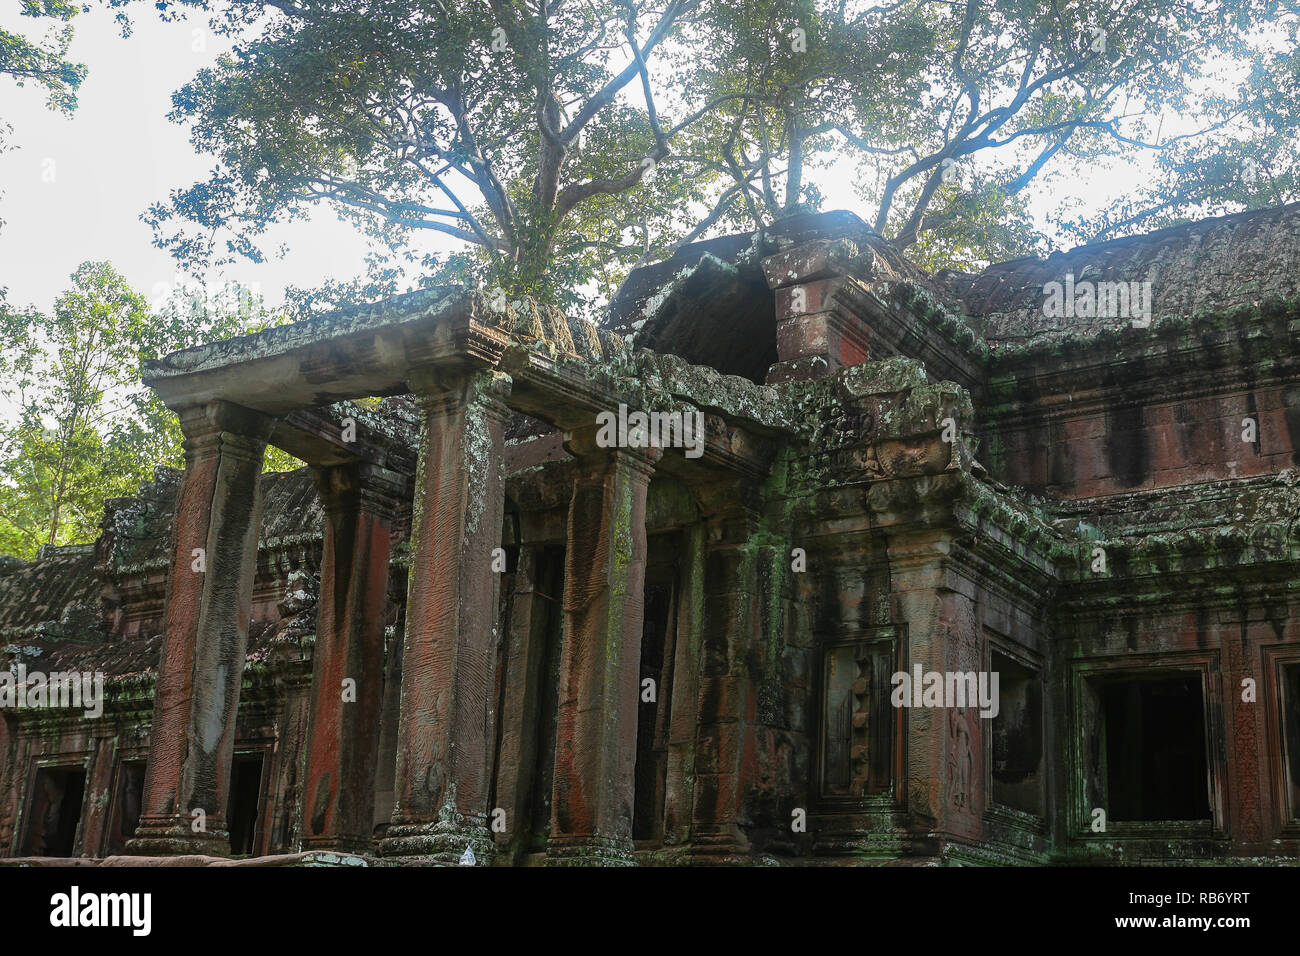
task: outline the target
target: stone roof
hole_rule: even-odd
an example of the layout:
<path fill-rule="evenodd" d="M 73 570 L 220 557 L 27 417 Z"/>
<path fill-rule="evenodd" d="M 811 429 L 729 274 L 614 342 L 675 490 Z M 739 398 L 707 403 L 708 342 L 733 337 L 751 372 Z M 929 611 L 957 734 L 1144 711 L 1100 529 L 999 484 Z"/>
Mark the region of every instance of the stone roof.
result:
<path fill-rule="evenodd" d="M 995 264 L 976 275 L 942 272 L 935 279 L 960 298 L 969 319 L 991 345 L 1019 344 L 1066 335 L 1082 336 L 1128 321 L 1112 317 L 1089 316 L 1049 317 L 1043 311 L 1045 283 L 1064 282 L 1068 273 L 1077 282 L 1151 282 L 1152 321 L 1252 306 L 1269 297 L 1288 299 L 1300 296 L 1300 202 L 1179 225 L 1142 234 L 1087 245 L 1039 259 L 1031 257 Z"/>
<path fill-rule="evenodd" d="M 440 286 L 394 296 L 376 302 L 346 307 L 328 314 L 178 351 L 157 360 L 145 361 L 145 381 L 154 382 L 199 371 L 220 368 L 283 355 L 295 349 L 347 335 L 363 333 L 375 327 L 396 321 L 409 322 L 464 307 L 467 296 L 461 287 Z"/>
<path fill-rule="evenodd" d="M 40 670 L 48 673 L 71 670 L 102 673 L 108 679 L 150 674 L 156 670 L 161 651 L 162 635 L 158 634 L 131 639 L 90 643 L 75 641 L 45 641 L 19 647 L 10 644 L 13 653 L 6 655 L 16 662 L 20 661 L 30 670 Z"/>
<path fill-rule="evenodd" d="M 136 496 L 112 499 L 107 502 L 97 546 L 101 563 L 115 573 L 129 573 L 133 570 L 167 563 L 172 519 L 181 472 L 177 469 L 157 467 L 152 480 L 142 484 Z"/>
<path fill-rule="evenodd" d="M 301 468 L 293 471 L 268 474 L 262 477 L 263 507 L 259 544 L 263 548 L 272 547 L 279 541 L 307 536 L 318 537 L 323 534 L 324 515 L 310 468 Z"/>
<path fill-rule="evenodd" d="M 848 238 L 874 257 L 869 283 L 877 287 L 906 286 L 922 292 L 953 319 L 959 332 L 977 343 L 979 350 L 1042 345 L 1061 338 L 1087 339 L 1097 333 L 1130 325 L 1131 317 L 1045 314 L 1045 285 L 1052 282 L 1150 282 L 1152 322 L 1253 306 L 1268 298 L 1300 298 L 1300 203 L 1186 223 L 1142 234 L 1086 245 L 1040 258 L 1028 257 L 995 264 L 975 275 L 945 270 L 930 277 L 850 212 L 801 213 L 764 230 L 686 244 L 666 260 L 633 270 L 611 304 L 602 327 L 625 337 L 631 346 L 680 355 L 689 361 L 762 382 L 770 364 L 775 362 L 775 306 L 759 262 L 764 258 L 811 239 Z"/>
<path fill-rule="evenodd" d="M 100 583 L 95 573 L 95 556 L 93 545 L 74 545 L 59 548 L 43 547 L 37 560 L 29 563 L 8 558 L 0 568 L 0 642 L 15 643 L 44 639 L 93 638 L 99 627 Z"/>
<path fill-rule="evenodd" d="M 48 671 L 66 667 L 101 671 L 112 677 L 148 672 L 156 666 L 161 643 L 157 634 L 115 641 L 105 632 L 101 597 L 109 580 L 155 573 L 168 564 L 173 512 L 180 471 L 160 467 L 151 481 L 143 483 L 138 496 L 107 501 L 101 536 L 95 543 L 43 549 L 31 563 L 7 557 L 0 566 L 0 667 L 7 660 L 20 660 Z M 262 475 L 263 500 L 260 546 L 264 551 L 316 541 L 323 533 L 323 513 L 309 467 Z M 258 640 L 250 638 L 249 657 L 264 650 Z M 254 628 L 258 636 L 267 628 Z"/>

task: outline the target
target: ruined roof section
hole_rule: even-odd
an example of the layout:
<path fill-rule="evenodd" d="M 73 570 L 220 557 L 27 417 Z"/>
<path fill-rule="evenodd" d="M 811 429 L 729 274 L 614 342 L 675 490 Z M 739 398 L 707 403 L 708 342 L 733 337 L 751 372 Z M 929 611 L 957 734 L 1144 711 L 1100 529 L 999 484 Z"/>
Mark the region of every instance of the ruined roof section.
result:
<path fill-rule="evenodd" d="M 653 300 L 667 284 L 686 269 L 688 273 L 707 257 L 723 264 L 747 264 L 752 257 L 750 251 L 755 239 L 756 233 L 744 233 L 724 236 L 686 244 L 667 259 L 632 270 L 609 305 L 608 315 L 602 327 L 635 333 L 634 324 L 657 309 Z"/>
<path fill-rule="evenodd" d="M 23 662 L 29 670 L 39 669 L 48 672 L 67 670 L 101 672 L 110 680 L 156 675 L 162 647 L 162 634 L 152 634 L 131 639 L 88 643 L 69 640 L 46 640 L 27 645 L 12 644 L 0 651 L 0 668 Z M 277 650 L 278 627 L 274 623 L 263 620 L 250 621 L 245 661 L 245 676 L 249 667 L 269 661 Z"/>
<path fill-rule="evenodd" d="M 763 246 L 760 233 L 732 235 L 686 245 L 665 261 L 633 270 L 611 303 L 603 328 L 622 335 L 631 346 L 676 354 L 694 364 L 705 365 L 762 382 L 769 366 L 777 361 L 774 302 L 759 264 Z"/>
<path fill-rule="evenodd" d="M 994 265 L 975 276 L 944 272 L 936 278 L 962 299 L 967 313 L 992 347 L 1022 345 L 1069 336 L 1086 336 L 1104 329 L 1130 324 L 1129 319 L 1116 317 L 1051 317 L 1043 314 L 1044 285 L 1073 275 L 1076 282 L 1151 282 L 1153 322 L 1255 305 L 1269 297 L 1290 298 L 1300 295 L 1300 203 L 1209 219 L 1055 253 L 1045 259 L 1025 258 Z"/>
<path fill-rule="evenodd" d="M 669 259 L 633 270 L 617 294 L 601 327 L 622 334 L 632 346 L 677 355 L 696 365 L 703 365 L 762 384 L 771 365 L 777 362 L 776 315 L 771 279 L 764 271 L 763 259 L 820 240 L 849 240 L 852 249 L 871 263 L 870 282 L 910 283 L 941 300 L 948 294 L 854 214 L 843 210 L 824 213 L 801 212 L 759 231 L 720 237 L 683 246 Z"/>
<path fill-rule="evenodd" d="M 267 474 L 262 477 L 263 509 L 259 541 L 259 548 L 273 548 L 283 542 L 323 536 L 324 512 L 309 468 L 300 468 L 293 471 Z"/>
<path fill-rule="evenodd" d="M 135 639 L 89 644 L 72 641 L 53 641 L 35 646 L 16 648 L 9 657 L 12 663 L 23 662 L 29 670 L 38 669 L 48 672 L 72 670 L 98 672 L 110 679 L 150 673 L 156 670 L 161 651 L 162 635 L 157 634 Z"/>
<path fill-rule="evenodd" d="M 170 559 L 171 530 L 180 471 L 168 468 L 157 468 L 154 480 L 144 483 L 136 497 L 109 500 L 101 527 L 104 531 L 94 546 L 101 566 L 112 575 L 128 575 L 167 565 Z M 263 503 L 259 547 L 270 548 L 304 538 L 319 538 L 323 532 L 323 513 L 309 467 L 287 472 L 268 473 L 261 476 Z M 5 594 L 0 591 L 0 621 L 8 604 Z"/>
<path fill-rule="evenodd" d="M 181 473 L 178 469 L 157 467 L 152 480 L 142 484 L 136 496 L 109 500 L 105 504 L 105 514 L 100 526 L 101 534 L 96 544 L 98 561 L 103 569 L 114 575 L 127 574 L 145 567 L 165 564 L 169 558 L 172 519 Z"/>
<path fill-rule="evenodd" d="M 101 600 L 105 583 L 166 568 L 170 558 L 171 528 L 180 471 L 158 467 L 154 479 L 142 485 L 138 496 L 108 501 L 100 537 L 95 543 L 43 549 L 32 563 L 10 558 L 0 558 L 0 667 L 17 660 L 48 671 L 65 668 L 102 671 L 110 677 L 147 673 L 156 667 L 161 639 L 155 634 L 111 641 L 105 631 Z M 259 545 L 263 558 L 278 548 L 317 541 L 323 534 L 323 512 L 309 467 L 291 471 L 262 475 L 263 509 Z M 249 657 L 261 652 L 273 635 L 267 633 L 261 643 L 250 636 Z M 266 622 L 257 622 L 252 636 L 263 634 Z"/>
<path fill-rule="evenodd" d="M 418 447 L 420 416 L 413 398 L 408 394 L 384 397 L 372 406 L 364 405 L 351 401 L 341 402 L 329 408 L 337 410 L 338 414 L 350 416 L 373 432 L 375 437 L 404 448 L 414 449 Z"/>

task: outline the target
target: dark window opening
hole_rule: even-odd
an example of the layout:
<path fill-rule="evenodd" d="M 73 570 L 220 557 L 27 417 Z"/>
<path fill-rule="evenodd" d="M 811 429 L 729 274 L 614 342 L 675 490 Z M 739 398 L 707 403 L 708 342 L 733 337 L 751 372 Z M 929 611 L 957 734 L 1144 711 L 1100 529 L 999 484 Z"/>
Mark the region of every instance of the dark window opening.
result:
<path fill-rule="evenodd" d="M 1108 681 L 1102 685 L 1101 703 L 1104 719 L 1108 819 L 1120 821 L 1210 820 L 1203 692 L 1200 679 L 1194 676 L 1142 680 L 1132 679 Z"/>
<path fill-rule="evenodd" d="M 126 843 L 134 834 L 138 824 L 141 810 L 146 766 L 143 760 L 123 761 L 120 766 L 112 822 L 109 829 L 107 853 L 113 855 L 124 852 Z"/>
<path fill-rule="evenodd" d="M 661 535 L 650 540 L 646 576 L 640 666 L 637 693 L 637 735 L 633 816 L 633 839 L 643 841 L 662 840 L 667 770 L 672 664 L 675 647 L 675 625 L 676 555 L 679 549 L 677 535 Z"/>
<path fill-rule="evenodd" d="M 891 776 L 893 725 L 893 708 L 890 703 L 894 654 L 892 643 L 876 641 L 840 645 L 826 649 L 823 666 L 822 761 L 821 793 L 826 796 L 861 797 L 879 794 L 888 790 Z"/>
<path fill-rule="evenodd" d="M 237 755 L 233 759 L 227 820 L 232 856 L 253 855 L 258 821 L 263 765 L 264 761 L 263 754 L 250 755 Z"/>
<path fill-rule="evenodd" d="M 84 795 L 85 771 L 79 768 L 44 768 L 37 770 L 32 800 L 30 806 L 23 855 L 53 857 L 73 857 L 76 846 Z"/>
<path fill-rule="evenodd" d="M 997 716 L 990 719 L 992 743 L 992 795 L 995 802 L 1011 808 L 1041 815 L 1044 810 L 1042 755 L 1043 736 L 1042 691 L 1038 674 L 1013 659 L 995 651 L 992 655 L 992 668 L 999 676 L 999 710 Z"/>
<path fill-rule="evenodd" d="M 1282 694 L 1285 786 L 1287 792 L 1290 817 L 1293 821 L 1300 820 L 1300 662 L 1282 667 Z"/>

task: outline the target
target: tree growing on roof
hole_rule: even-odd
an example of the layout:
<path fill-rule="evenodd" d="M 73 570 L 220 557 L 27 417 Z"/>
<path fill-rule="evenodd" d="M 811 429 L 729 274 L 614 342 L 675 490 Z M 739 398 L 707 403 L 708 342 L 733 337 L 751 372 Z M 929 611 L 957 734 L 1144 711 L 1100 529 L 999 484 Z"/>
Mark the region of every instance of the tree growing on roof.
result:
<path fill-rule="evenodd" d="M 320 203 L 357 222 L 375 242 L 369 284 L 331 287 L 320 304 L 396 292 L 401 267 L 414 264 L 428 281 L 479 281 L 567 306 L 580 305 L 595 284 L 608 294 L 629 268 L 701 236 L 753 229 L 821 202 L 829 176 L 850 171 L 872 226 L 928 266 L 967 266 L 1035 251 L 1043 237 L 1030 221 L 1029 201 L 1052 172 L 1065 175 L 1136 155 L 1153 157 L 1154 178 L 1101 211 L 1056 210 L 1055 227 L 1086 241 L 1222 209 L 1279 202 L 1296 194 L 1297 6 L 1267 0 L 1081 0 L 1064 4 L 1028 0 L 206 0 L 161 0 L 164 15 L 206 12 L 216 30 L 237 36 L 233 51 L 174 95 L 173 119 L 191 124 L 194 147 L 216 158 L 210 176 L 151 208 L 159 243 L 190 265 L 203 266 L 241 255 L 260 260 L 267 227 Z M 421 250 L 416 235 L 456 240 L 460 251 L 446 258 Z"/>
<path fill-rule="evenodd" d="M 819 195 L 816 171 L 826 177 L 828 161 L 847 154 L 855 159 L 855 184 L 874 229 L 931 266 L 997 261 L 1034 251 L 1039 237 L 1029 223 L 1028 202 L 1052 171 L 1067 176 L 1135 158 L 1150 158 L 1152 174 L 1115 203 L 1077 215 L 1061 209 L 1052 218 L 1067 234 L 1084 243 L 1226 211 L 1278 204 L 1300 196 L 1297 140 L 1300 123 L 1300 5 L 1272 0 L 1081 0 L 1064 4 L 1039 0 L 721 0 L 706 7 L 696 32 L 704 39 L 699 76 L 705 96 L 738 92 L 695 130 L 698 152 L 716 157 L 715 170 L 731 181 L 713 215 L 736 226 L 766 224 Z M 723 39 L 740 38 L 735 53 Z"/>
<path fill-rule="evenodd" d="M 257 240 L 269 225 L 321 202 L 362 226 L 386 256 L 421 260 L 408 243 L 419 232 L 455 238 L 474 251 L 469 259 L 421 264 L 457 279 L 474 272 L 475 278 L 557 302 L 609 260 L 636 261 L 683 227 L 686 205 L 705 201 L 706 167 L 676 150 L 683 134 L 711 108 L 690 89 L 689 26 L 704 0 L 553 0 L 339 0 L 331 3 L 227 0 L 213 4 L 214 28 L 232 33 L 257 21 L 259 29 L 175 95 L 173 119 L 191 123 L 194 146 L 217 157 L 211 175 L 150 211 L 163 245 L 191 264 L 208 263 L 239 255 L 261 257 Z M 211 234 L 221 224 L 235 227 L 224 248 Z M 173 6 L 180 11 L 209 5 L 181 0 Z M 666 98 L 675 103 L 671 115 L 659 107 Z"/>

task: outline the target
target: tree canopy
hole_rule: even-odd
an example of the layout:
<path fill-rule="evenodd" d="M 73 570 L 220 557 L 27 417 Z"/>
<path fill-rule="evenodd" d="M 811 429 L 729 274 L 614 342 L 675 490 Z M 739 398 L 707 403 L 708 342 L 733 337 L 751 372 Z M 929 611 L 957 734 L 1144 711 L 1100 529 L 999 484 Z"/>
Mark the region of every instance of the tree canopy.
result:
<path fill-rule="evenodd" d="M 85 67 L 68 61 L 67 53 L 73 34 L 72 20 L 81 8 L 64 0 L 19 0 L 21 16 L 34 20 L 32 33 L 38 32 L 41 24 L 34 21 L 47 21 L 44 35 L 36 39 L 21 34 L 0 29 L 0 76 L 8 77 L 19 87 L 32 84 L 46 90 L 49 108 L 68 113 L 76 107 L 76 92 L 85 76 Z M 0 126 L 0 134 L 8 131 L 8 126 Z M 0 135 L 0 146 L 5 142 Z"/>
<path fill-rule="evenodd" d="M 64 0 L 19 0 L 21 15 L 35 22 L 30 33 L 38 32 L 42 24 L 48 27 L 43 36 L 34 40 L 23 34 L 0 29 L 0 90 L 10 83 L 22 87 L 32 84 L 46 91 L 48 108 L 67 114 L 76 108 L 76 92 L 85 76 L 85 68 L 68 60 L 67 53 L 73 34 L 72 19 L 81 8 Z M 6 149 L 12 128 L 0 113 L 0 153 Z M 6 289 L 0 284 L 0 304 L 4 301 Z M 0 228 L 5 224 L 0 218 Z"/>
<path fill-rule="evenodd" d="M 173 119 L 191 124 L 194 145 L 217 159 L 210 179 L 178 191 L 150 211 L 161 243 L 191 265 L 264 255 L 257 242 L 268 226 L 322 202 L 356 221 L 380 243 L 371 276 L 392 281 L 394 262 L 414 260 L 430 282 L 449 276 L 491 281 L 565 304 L 582 299 L 585 282 L 609 291 L 629 268 L 700 235 L 759 226 L 822 201 L 826 177 L 848 169 L 870 224 L 929 265 L 959 265 L 1022 254 L 1041 243 L 1026 203 L 1040 179 L 1148 154 L 1155 159 L 1151 181 L 1107 208 L 1057 211 L 1056 226 L 1083 241 L 1218 210 L 1281 202 L 1296 195 L 1298 4 L 1293 0 L 897 0 L 300 0 L 170 0 L 165 10 L 208 12 L 216 28 L 239 36 L 234 52 L 175 94 Z M 463 252 L 437 260 L 412 254 L 410 237 L 421 231 L 460 239 Z"/>
<path fill-rule="evenodd" d="M 1081 242 L 1228 209 L 1277 203 L 1297 195 L 1296 147 L 1300 116 L 1297 4 L 1263 0 L 1100 0 L 853 3 L 844 0 L 721 0 L 705 8 L 700 78 L 710 93 L 745 91 L 721 108 L 700 151 L 715 156 L 718 170 L 729 178 L 730 221 L 765 224 L 801 201 L 821 201 L 808 165 L 849 154 L 868 223 L 918 258 L 956 265 L 1030 252 L 1038 238 L 1025 213 L 1027 197 L 1048 171 L 1068 174 L 1150 155 L 1156 172 L 1136 193 L 1077 216 L 1060 209 L 1054 224 Z M 740 37 L 734 51 L 721 41 Z"/>
<path fill-rule="evenodd" d="M 0 358 L 5 400 L 17 414 L 0 427 L 0 553 L 30 557 L 40 545 L 90 541 L 96 537 L 105 499 L 135 494 L 141 482 L 151 478 L 156 465 L 182 465 L 182 438 L 176 418 L 139 379 L 141 362 L 204 341 L 236 335 L 272 321 L 257 301 L 235 286 L 210 299 L 194 288 L 179 288 L 155 308 L 108 262 L 86 262 L 78 267 L 50 314 L 0 305 L 0 332 L 7 345 Z M 294 461 L 285 455 L 268 463 L 273 469 Z"/>
<path fill-rule="evenodd" d="M 238 254 L 260 257 L 256 239 L 269 224 L 300 213 L 308 203 L 326 201 L 397 253 L 412 232 L 431 231 L 463 240 L 473 251 L 477 275 L 557 301 L 612 258 L 644 256 L 661 237 L 683 227 L 683 205 L 708 198 L 690 162 L 660 165 L 697 117 L 680 109 L 671 120 L 654 107 L 660 97 L 684 97 L 687 72 L 669 46 L 683 44 L 682 30 L 702 0 L 555 2 L 543 8 L 494 0 L 308 0 L 299 4 L 234 3 L 220 8 L 216 28 L 237 31 L 266 11 L 265 25 L 175 95 L 174 119 L 193 123 L 193 143 L 219 160 L 210 178 L 178 193 L 151 213 L 157 225 L 178 219 L 199 228 L 168 233 L 163 242 L 187 263 L 208 265 Z M 211 236 L 212 226 L 238 224 L 223 249 Z"/>

